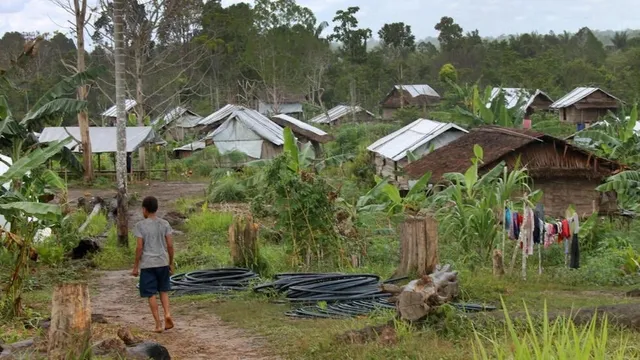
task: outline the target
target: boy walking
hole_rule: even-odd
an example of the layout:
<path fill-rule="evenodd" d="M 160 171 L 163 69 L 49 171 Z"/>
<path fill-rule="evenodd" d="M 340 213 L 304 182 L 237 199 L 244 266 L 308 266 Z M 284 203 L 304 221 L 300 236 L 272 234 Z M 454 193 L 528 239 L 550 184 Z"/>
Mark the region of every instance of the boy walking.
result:
<path fill-rule="evenodd" d="M 159 201 L 154 197 L 145 197 L 142 203 L 142 210 L 144 219 L 136 224 L 134 230 L 134 235 L 137 239 L 136 255 L 132 275 L 136 276 L 140 275 L 139 284 L 140 297 L 148 298 L 149 305 L 155 321 L 155 332 L 162 333 L 163 327 L 159 315 L 156 293 L 159 293 L 164 313 L 164 330 L 168 330 L 174 327 L 169 308 L 170 275 L 173 274 L 173 260 L 174 252 L 171 235 L 172 231 L 171 227 L 167 221 L 156 216 Z"/>

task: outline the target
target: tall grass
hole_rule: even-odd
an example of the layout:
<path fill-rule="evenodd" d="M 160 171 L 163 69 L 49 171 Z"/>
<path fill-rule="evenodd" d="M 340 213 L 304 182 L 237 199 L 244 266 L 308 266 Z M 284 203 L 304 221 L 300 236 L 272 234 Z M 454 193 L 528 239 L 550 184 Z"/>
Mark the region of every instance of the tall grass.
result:
<path fill-rule="evenodd" d="M 475 330 L 475 340 L 473 344 L 474 360 L 505 359 L 534 360 L 563 359 L 583 360 L 625 359 L 638 358 L 631 353 L 633 349 L 628 346 L 628 341 L 625 336 L 615 342 L 609 337 L 608 324 L 607 318 L 598 319 L 596 314 L 586 326 L 577 326 L 570 317 L 559 317 L 551 322 L 545 302 L 543 317 L 541 326 L 536 325 L 525 304 L 526 322 L 526 329 L 522 330 L 518 329 L 509 315 L 503 300 L 503 305 L 506 324 L 506 334 L 504 340 L 495 335 L 487 337 Z"/>

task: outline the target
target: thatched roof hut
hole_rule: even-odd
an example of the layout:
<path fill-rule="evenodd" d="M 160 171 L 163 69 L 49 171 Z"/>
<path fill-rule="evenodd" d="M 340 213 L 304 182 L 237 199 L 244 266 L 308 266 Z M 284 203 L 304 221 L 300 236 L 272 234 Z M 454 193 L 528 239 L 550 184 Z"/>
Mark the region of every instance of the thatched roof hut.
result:
<path fill-rule="evenodd" d="M 432 174 L 431 182 L 436 183 L 441 182 L 445 173 L 458 172 L 463 174 L 471 164 L 470 160 L 473 156 L 473 145 L 480 145 L 485 152 L 479 171 L 487 171 L 503 161 L 512 169 L 518 163 L 527 168 L 535 189 L 540 189 L 545 193 L 542 201 L 548 213 L 553 216 L 562 216 L 569 205 L 574 205 L 579 215 L 590 215 L 594 210 L 603 213 L 616 211 L 615 194 L 600 195 L 595 189 L 604 179 L 622 169 L 622 165 L 597 156 L 560 139 L 538 132 L 519 129 L 513 129 L 491 126 L 476 129 L 443 147 L 406 166 L 405 173 L 411 178 L 418 178 L 430 170 Z"/>

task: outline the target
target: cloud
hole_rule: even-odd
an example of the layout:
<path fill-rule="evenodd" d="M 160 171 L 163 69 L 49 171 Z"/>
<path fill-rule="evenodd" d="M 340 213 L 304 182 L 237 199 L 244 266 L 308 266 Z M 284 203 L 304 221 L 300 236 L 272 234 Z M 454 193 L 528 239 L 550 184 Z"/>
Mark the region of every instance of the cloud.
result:
<path fill-rule="evenodd" d="M 535 31 L 540 33 L 570 31 L 576 31 L 582 27 L 605 30 L 609 29 L 618 30 L 630 27 L 639 27 L 636 16 L 640 11 L 640 0 L 582 0 L 581 4 L 573 0 L 540 0 L 533 6 L 530 0 L 403 0 L 297 0 L 300 5 L 308 7 L 313 10 L 318 20 L 331 22 L 337 10 L 344 9 L 351 6 L 358 6 L 362 9 L 357 16 L 361 27 L 370 27 L 374 34 L 386 23 L 395 22 L 403 22 L 411 26 L 414 33 L 418 39 L 438 35 L 433 26 L 444 16 L 450 16 L 467 31 L 478 29 L 482 36 L 498 36 L 503 34 L 531 32 Z M 34 31 L 51 33 L 56 30 L 68 33 L 68 21 L 71 17 L 48 0 L 0 0 L 0 35 L 7 31 L 35 32 Z M 226 6 L 243 1 L 238 0 L 223 0 L 222 4 Z M 96 0 L 89 0 L 94 4 Z"/>
<path fill-rule="evenodd" d="M 17 13 L 23 11 L 29 0 L 3 0 L 1 1 L 0 2 L 0 14 L 6 14 Z"/>

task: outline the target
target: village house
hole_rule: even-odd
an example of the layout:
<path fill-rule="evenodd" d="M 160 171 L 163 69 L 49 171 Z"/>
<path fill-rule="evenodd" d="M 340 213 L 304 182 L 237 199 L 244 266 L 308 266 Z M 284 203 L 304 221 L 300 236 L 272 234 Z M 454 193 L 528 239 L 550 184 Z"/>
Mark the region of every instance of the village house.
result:
<path fill-rule="evenodd" d="M 561 121 L 577 125 L 577 129 L 580 130 L 596 122 L 605 116 L 609 111 L 616 112 L 622 102 L 621 100 L 599 88 L 587 87 L 578 87 L 573 90 L 555 102 L 550 107 L 551 109 L 558 110 Z"/>
<path fill-rule="evenodd" d="M 313 118 L 309 121 L 310 123 L 331 125 L 336 126 L 346 123 L 353 122 L 357 123 L 374 121 L 376 118 L 375 114 L 364 109 L 359 106 L 339 105 L 323 113 L 322 113 Z"/>
<path fill-rule="evenodd" d="M 277 96 L 277 101 L 274 101 L 274 97 L 266 94 L 256 98 L 255 101 L 254 108 L 263 115 L 268 116 L 272 116 L 276 114 L 284 114 L 297 117 L 302 117 L 304 113 L 303 110 L 303 105 L 306 100 L 305 95 L 279 94 Z"/>
<path fill-rule="evenodd" d="M 553 101 L 546 93 L 538 89 L 534 91 L 522 88 L 506 88 L 494 87 L 491 92 L 491 95 L 487 107 L 489 107 L 494 99 L 501 93 L 503 94 L 505 101 L 505 105 L 507 109 L 512 109 L 517 105 L 521 104 L 520 108 L 525 119 L 529 119 L 533 113 L 541 111 L 548 111 Z"/>
<path fill-rule="evenodd" d="M 202 120 L 202 117 L 190 110 L 186 108 L 178 106 L 166 112 L 162 115 L 152 121 L 151 124 L 156 130 L 162 132 L 171 139 L 178 141 L 182 141 L 188 137 L 195 136 L 199 131 L 201 127 L 197 124 Z"/>
<path fill-rule="evenodd" d="M 395 85 L 393 88 L 385 97 L 381 102 L 381 106 L 383 110 L 382 118 L 385 120 L 393 119 L 395 113 L 398 109 L 411 106 L 421 108 L 426 110 L 426 108 L 437 104 L 440 100 L 440 96 L 431 86 L 424 84 L 420 84 L 418 85 Z"/>
<path fill-rule="evenodd" d="M 206 136 L 206 140 L 211 141 L 216 147 L 221 155 L 236 151 L 243 153 L 252 160 L 259 159 L 272 159 L 278 155 L 283 151 L 284 139 L 283 128 L 255 110 L 235 105 L 233 111 L 219 124 L 215 130 Z"/>
<path fill-rule="evenodd" d="M 180 159 L 188 157 L 192 155 L 196 152 L 203 150 L 206 146 L 205 141 L 198 140 L 193 142 L 173 149 L 174 157 Z"/>
<path fill-rule="evenodd" d="M 603 214 L 610 214 L 617 211 L 616 196 L 611 193 L 605 195 L 595 190 L 605 179 L 623 168 L 620 164 L 599 157 L 560 139 L 530 130 L 513 129 L 492 126 L 478 128 L 416 161 L 405 166 L 405 172 L 409 178 L 416 179 L 428 172 L 432 173 L 431 182 L 435 184 L 443 182 L 443 175 L 451 172 L 464 173 L 471 165 L 474 144 L 484 148 L 484 157 L 479 166 L 480 172 L 486 172 L 503 161 L 512 170 L 517 163 L 525 167 L 533 182 L 532 188 L 541 190 L 544 194 L 541 201 L 545 208 L 545 212 L 551 216 L 562 217 L 569 206 L 573 205 L 580 216 L 590 216 L 594 211 Z"/>
<path fill-rule="evenodd" d="M 114 105 L 100 114 L 103 119 L 102 124 L 104 126 L 115 126 L 117 121 L 117 107 L 118 106 Z M 128 116 L 133 110 L 137 105 L 137 101 L 130 99 L 125 99 L 125 110 Z"/>
<path fill-rule="evenodd" d="M 418 158 L 447 144 L 465 134 L 468 131 L 452 123 L 443 123 L 426 119 L 418 119 L 410 124 L 374 142 L 366 149 L 373 153 L 373 158 L 377 175 L 390 178 L 390 183 L 398 186 L 402 190 L 409 190 L 409 180 L 403 175 L 402 170 L 409 162 L 409 152 Z"/>
<path fill-rule="evenodd" d="M 295 135 L 297 140 L 300 144 L 311 143 L 316 156 L 319 156 L 323 152 L 320 144 L 324 144 L 334 139 L 333 136 L 324 131 L 304 122 L 285 114 L 280 114 L 271 117 L 272 121 L 284 128 L 285 127 L 289 127 Z"/>

